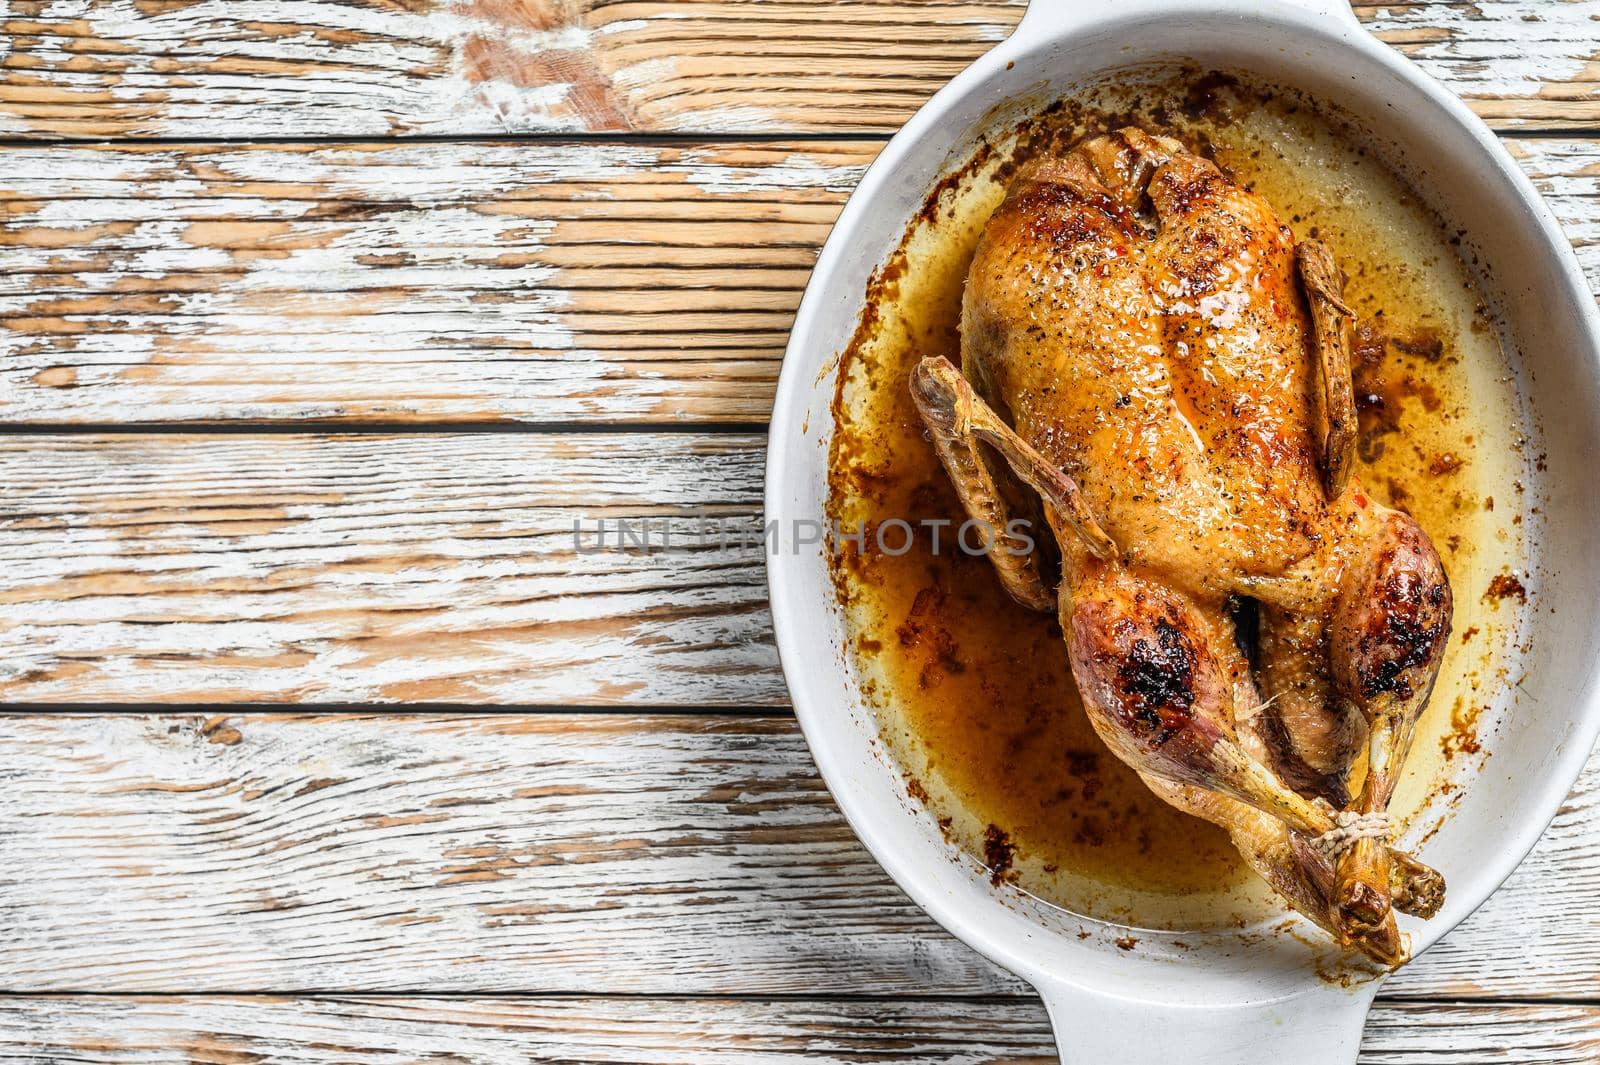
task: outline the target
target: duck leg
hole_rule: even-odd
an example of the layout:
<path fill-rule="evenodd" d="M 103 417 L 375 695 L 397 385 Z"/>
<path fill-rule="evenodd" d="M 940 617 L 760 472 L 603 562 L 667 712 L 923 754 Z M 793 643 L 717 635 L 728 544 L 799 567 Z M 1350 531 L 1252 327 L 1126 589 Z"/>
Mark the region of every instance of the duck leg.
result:
<path fill-rule="evenodd" d="M 1231 682 L 1213 650 L 1223 642 L 1203 610 L 1181 592 L 1136 575 L 1116 561 L 1083 560 L 1072 567 L 1072 580 L 1063 584 L 1061 608 L 1073 671 L 1092 724 L 1109 747 L 1135 769 L 1181 784 L 1216 791 L 1277 818 L 1295 829 L 1317 837 L 1337 827 L 1332 810 L 1291 790 L 1243 747 L 1235 732 Z"/>
<path fill-rule="evenodd" d="M 1135 574 L 1116 562 L 1074 557 L 1062 593 L 1062 615 L 1074 675 L 1091 725 L 1116 755 L 1148 779 L 1163 781 L 1162 795 L 1170 788 L 1184 789 L 1184 809 L 1204 807 L 1211 818 L 1229 829 L 1247 860 L 1290 900 L 1324 926 L 1334 925 L 1329 901 L 1336 882 L 1332 865 L 1311 841 L 1324 838 L 1339 827 L 1333 808 L 1292 791 L 1249 753 L 1234 730 L 1233 685 L 1215 649 L 1225 645 L 1207 610 L 1182 593 Z M 1402 959 L 1399 935 L 1391 912 L 1371 926 L 1340 938 L 1393 965 Z M 1306 845 L 1297 849 L 1290 841 L 1297 834 Z"/>
<path fill-rule="evenodd" d="M 1204 789 L 1177 785 L 1150 774 L 1142 777 L 1153 792 L 1178 809 L 1211 822 L 1227 831 L 1233 844 L 1250 868 L 1301 914 L 1338 939 L 1343 938 L 1331 920 L 1330 895 L 1335 883 L 1334 869 L 1307 844 L 1304 835 L 1291 831 L 1283 822 L 1248 805 Z M 1408 953 L 1403 935 L 1392 922 L 1370 934 L 1351 940 L 1351 944 L 1375 961 L 1388 967 L 1404 963 Z"/>
<path fill-rule="evenodd" d="M 1343 582 L 1331 630 L 1332 661 L 1336 686 L 1367 718 L 1369 729 L 1367 774 L 1354 810 L 1371 818 L 1385 814 L 1438 672 L 1449 633 L 1453 602 L 1448 579 L 1428 537 L 1407 514 L 1388 510 L 1378 515 L 1379 524 L 1363 556 L 1351 562 Z M 1390 850 L 1375 838 L 1358 839 L 1338 860 L 1338 882 L 1333 900 L 1335 922 L 1348 936 L 1357 936 L 1384 923 L 1394 902 Z"/>

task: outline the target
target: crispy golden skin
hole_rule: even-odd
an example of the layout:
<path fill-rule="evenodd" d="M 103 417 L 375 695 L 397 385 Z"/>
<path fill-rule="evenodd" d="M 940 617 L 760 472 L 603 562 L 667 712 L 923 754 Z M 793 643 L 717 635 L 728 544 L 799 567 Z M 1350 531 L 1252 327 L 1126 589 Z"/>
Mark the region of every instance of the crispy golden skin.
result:
<path fill-rule="evenodd" d="M 1062 584 L 1053 593 L 1037 558 L 993 554 L 1004 584 L 1021 604 L 1060 611 L 1075 676 L 1098 734 L 1169 802 L 1228 827 L 1249 862 L 1296 907 L 1345 941 L 1392 965 L 1405 957 L 1390 907 L 1431 915 L 1443 894 L 1439 875 L 1375 837 L 1435 675 L 1450 621 L 1450 588 L 1431 542 L 1408 516 L 1378 505 L 1353 478 L 1353 406 L 1349 367 L 1350 316 L 1336 262 L 1322 245 L 1297 241 L 1267 203 L 1175 140 L 1132 128 L 1025 165 L 987 227 L 970 268 L 963 309 L 961 370 L 929 358 L 913 374 L 912 393 L 971 516 L 1003 529 L 1020 486 L 1037 492 L 1060 548 Z M 1312 841 L 1356 824 L 1367 836 L 1337 856 L 1319 855 Z M 1347 783 L 1363 749 L 1372 767 L 1353 801 Z M 1240 639 L 1241 614 L 1253 618 L 1254 639 Z"/>

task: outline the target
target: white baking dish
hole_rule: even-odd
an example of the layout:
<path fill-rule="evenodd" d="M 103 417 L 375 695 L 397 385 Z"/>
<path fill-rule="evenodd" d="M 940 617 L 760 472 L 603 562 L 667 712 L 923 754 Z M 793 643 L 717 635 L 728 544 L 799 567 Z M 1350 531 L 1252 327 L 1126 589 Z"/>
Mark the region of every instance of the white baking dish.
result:
<path fill-rule="evenodd" d="M 1600 595 L 1600 501 L 1592 489 L 1600 439 L 1600 366 L 1596 308 L 1570 247 L 1536 192 L 1494 136 L 1454 97 L 1359 26 L 1344 0 L 1035 0 L 1015 34 L 936 95 L 888 145 L 846 207 L 819 260 L 792 333 L 774 409 L 766 490 L 767 516 L 785 530 L 823 519 L 836 360 L 855 328 L 870 273 L 891 251 L 940 174 L 963 161 L 1005 100 L 1061 96 L 1110 69 L 1179 56 L 1299 88 L 1351 115 L 1373 141 L 1402 159 L 1407 176 L 1479 257 L 1482 287 L 1503 317 L 1520 393 L 1543 429 L 1544 466 L 1529 489 L 1540 496 L 1545 520 L 1536 533 L 1536 595 L 1519 689 L 1497 695 L 1512 723 L 1485 740 L 1491 755 L 1454 814 L 1420 853 L 1450 881 L 1448 901 L 1435 920 L 1402 922 L 1419 954 L 1479 906 L 1527 854 L 1568 793 L 1600 729 Z M 1064 1061 L 1086 1065 L 1212 1065 L 1281 1061 L 1304 1065 L 1353 1063 L 1377 979 L 1340 987 L 1318 975 L 1322 937 L 1256 931 L 1186 936 L 1187 951 L 1152 942 L 1134 953 L 1116 949 L 1112 930 L 996 889 L 971 864 L 954 861 L 931 816 L 906 799 L 897 771 L 874 743 L 876 725 L 842 653 L 845 633 L 821 544 L 795 545 L 787 535 L 768 565 L 777 638 L 796 712 L 824 777 L 858 835 L 897 882 L 944 927 L 1039 989 L 1052 1017 Z"/>

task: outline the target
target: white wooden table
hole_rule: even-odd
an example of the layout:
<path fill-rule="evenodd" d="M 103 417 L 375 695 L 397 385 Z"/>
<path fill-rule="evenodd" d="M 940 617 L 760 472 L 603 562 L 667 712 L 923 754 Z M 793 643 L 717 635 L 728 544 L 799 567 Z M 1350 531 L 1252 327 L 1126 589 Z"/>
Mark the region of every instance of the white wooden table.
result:
<path fill-rule="evenodd" d="M 791 313 L 830 221 L 885 137 L 936 87 L 1009 30 L 1020 5 L 946 0 L 108 0 L 0 0 L 0 700 L 0 1061 L 637 1062 L 826 1061 L 1009 1062 L 1054 1060 L 1044 1014 L 1027 989 L 938 930 L 885 879 L 836 814 L 788 714 L 770 634 L 760 550 L 719 540 L 757 525 L 764 425 Z M 1600 761 L 1526 865 L 1477 917 L 1389 985 L 1366 1036 L 1365 1062 L 1600 1061 Z M 1484 0 L 1358 7 L 1373 31 L 1425 65 L 1505 133 L 1600 279 L 1600 2 Z M 658 516 L 689 548 L 669 554 L 574 553 L 573 517 Z"/>

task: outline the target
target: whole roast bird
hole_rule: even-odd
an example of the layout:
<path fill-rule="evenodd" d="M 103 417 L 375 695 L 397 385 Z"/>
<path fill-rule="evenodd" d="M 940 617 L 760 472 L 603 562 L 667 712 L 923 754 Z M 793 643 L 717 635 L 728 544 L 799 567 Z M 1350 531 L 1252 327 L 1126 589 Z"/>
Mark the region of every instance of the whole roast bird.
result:
<path fill-rule="evenodd" d="M 912 377 L 914 399 L 966 510 L 991 537 L 990 555 L 1008 592 L 1026 608 L 1060 611 L 1073 673 L 1090 719 L 1104 742 L 1170 804 L 1223 826 L 1247 862 L 1299 911 L 1344 942 L 1391 966 L 1407 957 L 1392 910 L 1432 917 L 1444 898 L 1441 875 L 1390 845 L 1387 807 L 1438 670 L 1453 613 L 1450 586 L 1431 541 L 1410 516 L 1377 503 L 1352 475 L 1356 420 L 1350 362 L 1352 313 L 1343 301 L 1343 278 L 1329 251 L 1313 241 L 1298 242 L 1265 202 L 1173 138 L 1131 127 L 1031 161 L 1020 170 L 978 244 L 965 289 L 960 370 L 941 357 L 922 360 Z M 1012 521 L 1042 518 L 1054 535 L 1029 552 Z M 1348 781 L 1364 750 L 1367 769 L 1355 796 Z"/>

